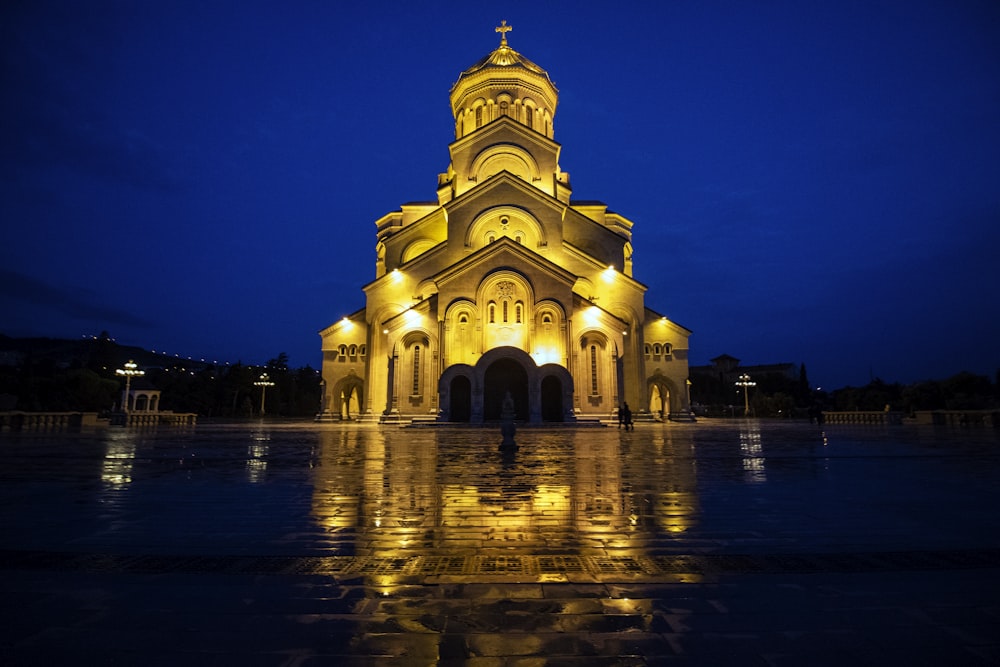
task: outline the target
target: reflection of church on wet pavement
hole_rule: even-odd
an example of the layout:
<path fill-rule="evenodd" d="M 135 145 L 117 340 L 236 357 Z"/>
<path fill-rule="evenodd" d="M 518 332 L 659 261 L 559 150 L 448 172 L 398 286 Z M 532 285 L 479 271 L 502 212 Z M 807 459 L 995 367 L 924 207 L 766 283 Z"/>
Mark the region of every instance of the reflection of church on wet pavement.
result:
<path fill-rule="evenodd" d="M 534 431 L 530 446 L 523 446 L 515 457 L 496 453 L 492 440 L 486 447 L 475 444 L 482 431 L 470 429 L 462 432 L 421 429 L 419 436 L 405 430 L 340 430 L 320 432 L 319 461 L 313 466 L 312 517 L 327 535 L 328 546 L 342 554 L 372 554 L 377 556 L 520 554 L 530 553 L 646 555 L 676 548 L 680 541 L 695 539 L 703 509 L 698 498 L 695 432 L 658 429 L 644 434 L 640 454 L 614 430 Z M 740 458 L 732 457 L 721 462 L 733 468 L 726 474 L 739 475 Z"/>
<path fill-rule="evenodd" d="M 508 45 L 506 24 L 502 25 L 500 46 L 462 73 L 451 90 L 450 101 L 455 120 L 455 140 L 449 145 L 451 164 L 438 178 L 437 201 L 407 204 L 377 220 L 376 279 L 364 286 L 366 306 L 321 331 L 325 390 L 322 418 L 403 421 L 418 419 L 478 423 L 498 420 L 504 392 L 511 391 L 519 420 L 531 423 L 607 419 L 624 400 L 636 414 L 667 418 L 688 413 L 688 339 L 690 331 L 645 306 L 645 286 L 633 277 L 632 222 L 598 202 L 572 200 L 568 173 L 560 170 L 553 125 L 558 93 L 547 73 Z"/>

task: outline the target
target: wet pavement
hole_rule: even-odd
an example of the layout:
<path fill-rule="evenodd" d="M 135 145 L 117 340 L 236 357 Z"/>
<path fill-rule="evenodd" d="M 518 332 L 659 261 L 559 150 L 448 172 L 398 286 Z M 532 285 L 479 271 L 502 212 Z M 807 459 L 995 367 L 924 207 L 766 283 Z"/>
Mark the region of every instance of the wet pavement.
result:
<path fill-rule="evenodd" d="M 0 665 L 771 665 L 1000 665 L 1000 431 L 907 425 L 870 427 L 738 421 L 638 425 L 631 433 L 611 428 L 519 429 L 517 453 L 499 453 L 500 430 L 267 423 L 0 433 Z"/>

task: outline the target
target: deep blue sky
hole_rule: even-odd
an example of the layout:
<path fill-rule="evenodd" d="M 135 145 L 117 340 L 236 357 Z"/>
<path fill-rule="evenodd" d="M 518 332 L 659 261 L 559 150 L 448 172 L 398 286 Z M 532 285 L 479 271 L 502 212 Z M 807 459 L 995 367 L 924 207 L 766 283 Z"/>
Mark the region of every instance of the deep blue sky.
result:
<path fill-rule="evenodd" d="M 365 304 L 361 286 L 374 278 L 375 219 L 409 201 L 432 200 L 454 131 L 447 94 L 460 72 L 499 44 L 493 28 L 506 18 L 511 46 L 549 71 L 561 94 L 554 127 L 577 199 L 598 199 L 634 221 L 635 276 L 649 287 L 646 304 L 691 329 L 692 364 L 726 352 L 748 363 L 805 362 L 813 384 L 827 386 L 946 377 L 962 370 L 992 375 L 1000 365 L 1000 298 L 1000 3 L 984 2 L 567 2 L 476 4 L 287 2 L 33 2 L 4 2 L 0 20 L 3 60 L 0 179 L 0 333 L 75 337 L 107 330 L 120 342 L 208 360 L 262 362 L 284 351 L 294 366 L 320 365 L 318 330 Z"/>

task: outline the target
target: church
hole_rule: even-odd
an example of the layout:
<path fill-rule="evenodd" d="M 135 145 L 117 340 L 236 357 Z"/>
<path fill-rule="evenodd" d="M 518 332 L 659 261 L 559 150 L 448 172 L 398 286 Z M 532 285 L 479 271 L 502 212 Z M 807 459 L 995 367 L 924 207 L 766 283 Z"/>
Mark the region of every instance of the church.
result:
<path fill-rule="evenodd" d="M 408 203 L 376 220 L 375 279 L 363 286 L 365 306 L 320 331 L 322 346 L 323 405 L 318 420 L 353 420 L 392 423 L 437 422 L 474 424 L 498 421 L 505 394 L 512 396 L 519 423 L 590 422 L 612 419 L 626 401 L 637 419 L 679 419 L 689 415 L 688 342 L 691 331 L 644 305 L 646 288 L 633 274 L 632 222 L 600 201 L 572 199 L 569 175 L 559 167 L 561 145 L 554 138 L 558 91 L 546 71 L 511 47 L 506 36 L 511 27 L 502 21 L 499 46 L 459 75 L 449 94 L 456 136 L 449 146 L 450 164 L 437 178 L 436 201 Z"/>

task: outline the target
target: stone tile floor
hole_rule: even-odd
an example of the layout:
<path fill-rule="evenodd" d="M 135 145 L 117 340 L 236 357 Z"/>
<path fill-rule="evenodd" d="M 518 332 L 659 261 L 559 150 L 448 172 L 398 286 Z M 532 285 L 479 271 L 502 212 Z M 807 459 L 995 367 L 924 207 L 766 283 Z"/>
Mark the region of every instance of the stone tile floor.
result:
<path fill-rule="evenodd" d="M 633 433 L 609 429 L 520 429 L 516 455 L 498 453 L 499 433 L 485 429 L 411 429 L 303 423 L 202 424 L 196 427 L 0 433 L 0 665 L 887 665 L 1000 665 L 1000 434 L 995 430 L 897 426 L 853 427 L 747 421 L 705 421 L 695 424 L 640 424 Z"/>

